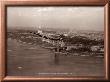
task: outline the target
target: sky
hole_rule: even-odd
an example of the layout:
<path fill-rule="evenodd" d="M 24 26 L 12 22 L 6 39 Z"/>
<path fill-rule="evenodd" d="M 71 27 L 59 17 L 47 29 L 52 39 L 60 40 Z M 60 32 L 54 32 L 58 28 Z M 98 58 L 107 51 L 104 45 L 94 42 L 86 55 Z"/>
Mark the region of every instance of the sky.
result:
<path fill-rule="evenodd" d="M 57 7 L 7 7 L 7 24 L 8 28 L 14 28 L 12 29 L 16 28 L 25 29 L 23 28 L 28 29 L 34 29 L 39 27 L 40 26 L 42 28 L 62 28 L 80 30 L 94 30 L 103 31 L 104 29 L 104 7 L 85 7 L 69 6 L 59 7 L 55 6 Z"/>

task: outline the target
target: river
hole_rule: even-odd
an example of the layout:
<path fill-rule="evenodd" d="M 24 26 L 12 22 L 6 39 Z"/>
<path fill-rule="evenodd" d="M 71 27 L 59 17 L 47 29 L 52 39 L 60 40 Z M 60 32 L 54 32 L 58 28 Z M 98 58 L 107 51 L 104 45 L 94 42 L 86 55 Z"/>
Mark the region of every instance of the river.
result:
<path fill-rule="evenodd" d="M 55 58 L 55 54 L 50 50 L 42 47 L 43 46 L 37 45 L 36 45 L 29 43 L 17 41 L 18 40 L 9 38 L 7 42 L 7 75 L 12 76 L 104 76 L 104 58 L 100 57 L 96 57 L 84 56 L 85 55 L 81 56 L 68 56 L 60 55 Z"/>

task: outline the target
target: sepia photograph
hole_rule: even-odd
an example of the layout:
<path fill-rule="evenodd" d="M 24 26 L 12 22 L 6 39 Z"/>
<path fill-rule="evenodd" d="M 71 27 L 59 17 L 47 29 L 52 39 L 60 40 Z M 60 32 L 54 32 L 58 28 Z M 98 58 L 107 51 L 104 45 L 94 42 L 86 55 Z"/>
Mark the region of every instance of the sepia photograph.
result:
<path fill-rule="evenodd" d="M 105 53 L 104 44 L 104 7 L 102 6 L 50 6 L 7 6 L 6 9 L 6 25 L 7 29 L 6 33 L 7 45 L 6 53 L 7 51 L 6 58 L 7 59 L 6 74 L 9 76 L 33 76 L 48 77 L 55 76 L 53 77 L 62 76 L 64 77 L 73 76 L 79 77 L 84 76 L 93 76 L 104 77 L 105 75 L 105 56 L 104 51 Z"/>

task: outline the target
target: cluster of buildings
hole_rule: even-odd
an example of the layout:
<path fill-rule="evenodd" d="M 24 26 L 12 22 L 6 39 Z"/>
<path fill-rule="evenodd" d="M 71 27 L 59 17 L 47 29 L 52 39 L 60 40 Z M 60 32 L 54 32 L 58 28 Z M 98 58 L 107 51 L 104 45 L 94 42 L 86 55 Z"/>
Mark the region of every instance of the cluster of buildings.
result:
<path fill-rule="evenodd" d="M 72 44 L 68 42 L 65 42 L 61 36 L 62 34 L 57 34 L 49 33 L 45 33 L 41 30 L 38 30 L 38 34 L 42 36 L 42 40 L 43 42 L 47 42 L 47 43 L 51 44 L 56 47 L 59 47 L 66 50 L 66 51 L 73 50 L 71 49 L 76 50 L 86 48 L 90 49 L 89 50 L 89 51 L 96 52 L 104 53 L 104 45 L 103 44 L 101 45 L 96 45 L 88 46 L 90 45 L 86 46 L 83 44 L 79 44 L 75 43 L 77 44 Z M 63 34 L 64 38 L 65 37 L 68 37 L 68 34 Z"/>
<path fill-rule="evenodd" d="M 38 31 L 24 31 L 20 32 L 22 31 L 17 31 L 15 34 L 15 32 L 13 33 L 9 32 L 8 36 L 13 37 L 19 39 L 23 39 L 23 41 L 28 41 L 29 39 L 32 43 L 32 41 L 37 42 L 37 39 L 40 37 L 41 42 L 46 42 L 47 44 L 51 44 L 53 47 L 58 48 L 65 51 L 72 51 L 70 50 L 75 51 L 82 51 L 80 50 L 84 51 L 93 52 L 104 53 L 104 44 L 89 45 L 88 43 L 88 45 L 84 45 L 82 41 L 82 43 L 76 43 L 66 42 L 64 39 L 64 37 L 66 37 L 74 39 L 74 37 L 78 35 L 78 33 L 63 32 L 59 33 L 55 32 L 57 33 L 53 32 L 55 33 L 43 31 L 40 29 L 36 30 Z M 96 41 L 100 40 L 98 39 L 103 39 L 104 41 L 103 37 L 103 33 L 101 34 L 102 33 L 88 33 L 84 32 L 86 33 L 81 33 L 81 36 L 85 36 L 89 39 L 91 40 L 95 38 L 96 38 Z M 94 35 L 97 34 L 96 36 Z M 97 35 L 99 34 L 99 36 Z"/>

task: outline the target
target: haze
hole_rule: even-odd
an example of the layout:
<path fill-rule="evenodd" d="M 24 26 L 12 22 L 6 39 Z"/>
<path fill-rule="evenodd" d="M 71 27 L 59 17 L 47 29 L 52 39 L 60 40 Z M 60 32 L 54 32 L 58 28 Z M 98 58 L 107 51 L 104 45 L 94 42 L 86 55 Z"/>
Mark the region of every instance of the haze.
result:
<path fill-rule="evenodd" d="M 70 7 L 7 7 L 7 24 L 8 28 L 12 28 L 12 29 L 16 28 L 23 29 L 34 29 L 39 27 L 40 25 L 43 28 L 65 28 L 79 30 L 96 30 L 100 31 L 99 30 L 103 31 L 104 27 L 104 7 L 76 7 L 72 6 Z"/>

